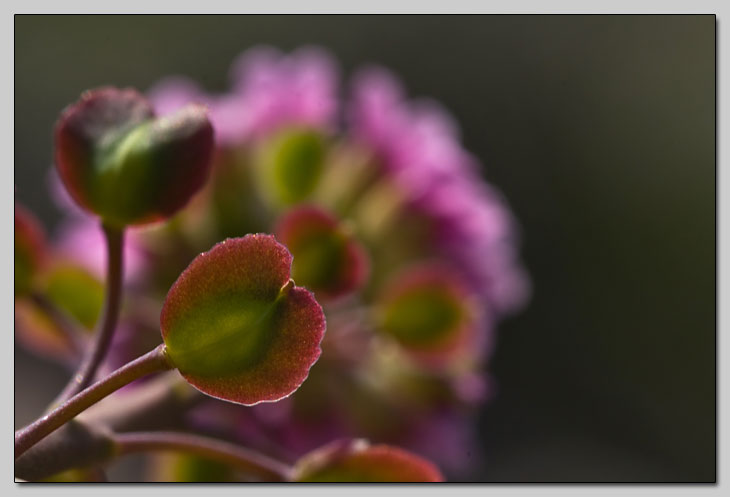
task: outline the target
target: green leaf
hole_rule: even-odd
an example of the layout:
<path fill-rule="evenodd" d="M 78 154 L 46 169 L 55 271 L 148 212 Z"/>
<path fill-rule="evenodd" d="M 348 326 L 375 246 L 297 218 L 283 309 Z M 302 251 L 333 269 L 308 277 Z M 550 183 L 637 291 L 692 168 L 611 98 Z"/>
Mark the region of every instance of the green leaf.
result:
<path fill-rule="evenodd" d="M 325 319 L 322 309 L 310 292 L 289 280 L 292 255 L 270 235 L 258 234 L 223 241 L 209 251 L 196 257 L 173 285 L 168 294 L 161 315 L 162 334 L 170 361 L 192 385 L 208 395 L 241 404 L 251 405 L 264 401 L 275 401 L 292 394 L 307 377 L 309 370 L 321 353 L 320 345 L 325 329 Z"/>

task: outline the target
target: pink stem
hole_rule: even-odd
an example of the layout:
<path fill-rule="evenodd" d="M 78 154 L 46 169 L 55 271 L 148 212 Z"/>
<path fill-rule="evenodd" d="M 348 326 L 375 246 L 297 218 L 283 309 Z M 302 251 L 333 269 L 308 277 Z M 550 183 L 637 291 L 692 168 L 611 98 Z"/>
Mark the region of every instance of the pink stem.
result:
<path fill-rule="evenodd" d="M 244 472 L 258 475 L 269 481 L 290 481 L 291 468 L 280 462 L 246 448 L 219 440 L 207 437 L 185 433 L 171 432 L 132 432 L 114 435 L 120 455 L 145 451 L 162 450 L 185 451 L 201 457 L 217 461 L 236 468 Z"/>
<path fill-rule="evenodd" d="M 153 350 L 116 370 L 106 377 L 75 395 L 46 415 L 24 428 L 19 430 L 15 434 L 15 455 L 16 459 L 32 446 L 91 406 L 120 388 L 143 376 L 171 368 L 166 356 L 165 346 L 162 344 Z"/>

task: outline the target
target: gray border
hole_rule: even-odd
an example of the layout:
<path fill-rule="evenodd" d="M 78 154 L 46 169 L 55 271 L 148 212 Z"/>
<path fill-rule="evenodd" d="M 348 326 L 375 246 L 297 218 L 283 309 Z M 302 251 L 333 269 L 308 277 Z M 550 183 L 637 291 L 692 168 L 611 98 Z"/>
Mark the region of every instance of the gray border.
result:
<path fill-rule="evenodd" d="M 718 322 L 717 335 L 718 357 L 728 357 L 728 341 L 722 341 L 723 332 L 728 333 L 724 310 L 730 309 L 730 294 L 720 291 L 726 288 L 730 277 L 729 266 L 722 263 L 722 255 L 730 256 L 730 204 L 722 201 L 723 193 L 730 194 L 730 177 L 722 174 L 724 162 L 721 153 L 726 137 L 728 106 L 722 95 L 727 86 L 727 69 L 728 39 L 721 34 L 723 16 L 730 10 L 730 2 L 712 1 L 637 1 L 587 2 L 559 0 L 548 3 L 533 0 L 516 2 L 502 1 L 486 3 L 476 0 L 422 1 L 373 0 L 346 3 L 334 0 L 309 0 L 305 5 L 295 0 L 271 0 L 256 3 L 231 0 L 208 0 L 204 3 L 184 3 L 168 0 L 154 2 L 134 0 L 104 4 L 89 0 L 66 1 L 61 4 L 47 0 L 27 2 L 13 0 L 3 4 L 3 30 L 2 67 L 6 68 L 3 84 L 2 112 L 5 116 L 2 138 L 7 164 L 14 164 L 13 124 L 14 120 L 14 72 L 6 69 L 13 67 L 14 33 L 13 15 L 19 13 L 329 13 L 475 13 L 492 14 L 515 13 L 557 13 L 633 14 L 664 13 L 687 14 L 694 13 L 717 14 L 717 124 L 716 135 L 720 140 L 716 146 L 717 154 L 718 278 Z M 727 430 L 722 429 L 722 419 L 718 417 L 718 484 L 713 486 L 679 485 L 454 485 L 447 486 L 399 485 L 298 486 L 264 485 L 235 486 L 163 485 L 76 485 L 32 486 L 12 483 L 11 476 L 3 479 L 3 493 L 31 495 L 69 495 L 88 492 L 97 495 L 126 495 L 130 493 L 178 495 L 199 495 L 201 491 L 235 495 L 250 491 L 272 495 L 295 492 L 299 495 L 320 495 L 346 492 L 355 495 L 369 495 L 374 491 L 391 494 L 438 495 L 445 490 L 474 495 L 488 492 L 492 495 L 529 495 L 582 496 L 586 493 L 604 495 L 703 495 L 722 491 L 726 485 L 727 468 L 722 465 L 724 450 L 728 445 Z M 7 234 L 0 242 L 7 272 L 3 278 L 1 308 L 9 323 L 13 313 L 10 257 L 12 239 L 9 213 L 0 220 L 2 232 Z M 7 329 L 3 336 L 2 358 L 7 372 L 2 381 L 2 391 L 5 398 L 13 398 L 13 334 Z M 13 211 L 14 168 L 0 168 L 1 183 L 10 194 L 1 201 L 8 211 Z M 9 401 L 1 412 L 5 426 L 12 426 L 13 404 Z M 727 412 L 727 396 L 718 388 L 718 416 Z M 727 385 L 727 368 L 718 360 L 718 386 Z M 2 467 L 12 468 L 10 448 L 2 453 Z"/>

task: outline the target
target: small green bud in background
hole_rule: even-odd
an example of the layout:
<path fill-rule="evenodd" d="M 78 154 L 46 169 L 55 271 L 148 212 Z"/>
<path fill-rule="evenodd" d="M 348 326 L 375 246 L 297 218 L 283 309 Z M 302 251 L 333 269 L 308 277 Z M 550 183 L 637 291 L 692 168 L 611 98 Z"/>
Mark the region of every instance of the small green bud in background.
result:
<path fill-rule="evenodd" d="M 59 309 L 67 313 L 77 321 L 85 328 L 89 330 L 93 329 L 101 313 L 104 297 L 104 288 L 102 283 L 87 270 L 73 263 L 60 261 L 53 264 L 45 273 L 43 286 L 48 299 Z"/>
<path fill-rule="evenodd" d="M 292 209 L 280 219 L 275 230 L 277 237 L 291 252 L 294 257 L 292 272 L 294 279 L 314 292 L 319 299 L 330 299 L 345 295 L 361 287 L 367 279 L 369 271 L 369 261 L 363 247 L 352 235 L 332 214 L 316 207 L 305 206 Z"/>
<path fill-rule="evenodd" d="M 427 364 L 438 365 L 447 361 L 467 344 L 475 329 L 478 315 L 476 307 L 469 297 L 469 292 L 455 272 L 444 266 L 428 263 L 407 269 L 393 278 L 382 292 L 376 307 L 376 321 L 378 330 L 385 335 L 390 337 L 416 358 Z"/>
<path fill-rule="evenodd" d="M 319 131 L 300 128 L 288 128 L 280 131 L 260 144 L 254 159 L 255 174 L 261 188 L 261 192 L 268 202 L 277 207 L 287 206 L 307 200 L 317 187 L 323 175 L 326 155 L 326 140 Z"/>

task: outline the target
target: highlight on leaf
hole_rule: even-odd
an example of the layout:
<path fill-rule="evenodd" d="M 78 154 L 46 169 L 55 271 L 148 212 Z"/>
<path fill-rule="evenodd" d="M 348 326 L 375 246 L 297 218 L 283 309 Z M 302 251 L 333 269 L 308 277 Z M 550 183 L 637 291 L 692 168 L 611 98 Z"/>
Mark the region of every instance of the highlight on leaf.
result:
<path fill-rule="evenodd" d="M 85 92 L 79 101 L 64 110 L 56 125 L 55 134 L 55 163 L 61 179 L 73 199 L 84 209 L 101 217 L 105 223 L 119 227 L 154 222 L 169 217 L 186 204 L 203 185 L 208 175 L 213 149 L 213 131 L 204 106 L 191 104 L 169 116 L 156 118 L 150 103 L 135 90 L 105 87 Z"/>
<path fill-rule="evenodd" d="M 380 297 L 375 312 L 375 318 L 378 330 L 383 334 L 390 337 L 416 358 L 426 363 L 437 365 L 449 359 L 466 345 L 470 336 L 474 333 L 478 318 L 478 310 L 464 284 L 454 271 L 450 271 L 448 267 L 434 263 L 426 263 L 409 268 L 397 275 L 387 284 Z"/>
<path fill-rule="evenodd" d="M 278 239 L 288 247 L 294 257 L 292 271 L 293 278 L 314 292 L 318 298 L 330 299 L 345 295 L 361 287 L 366 281 L 369 270 L 369 261 L 363 247 L 341 223 L 329 212 L 313 206 L 303 206 L 291 210 L 280 219 L 275 230 Z"/>
<path fill-rule="evenodd" d="M 399 448 L 383 444 L 371 445 L 366 440 L 342 440 L 331 443 L 304 456 L 294 466 L 294 480 L 300 482 L 443 482 L 444 478 L 439 469 L 431 462 L 412 453 Z"/>
<path fill-rule="evenodd" d="M 44 232 L 40 223 L 30 211 L 16 203 L 14 217 L 14 292 L 16 296 L 24 294 L 30 291 L 35 277 L 45 258 L 46 244 Z"/>
<path fill-rule="evenodd" d="M 325 138 L 319 131 L 305 128 L 285 128 L 259 144 L 255 159 L 255 171 L 262 194 L 275 206 L 287 206 L 306 200 L 315 190 L 323 175 L 326 153 Z"/>
<path fill-rule="evenodd" d="M 308 290 L 296 286 L 290 276 L 292 257 L 288 250 L 270 235 L 255 234 L 223 241 L 194 259 L 170 289 L 162 309 L 161 328 L 169 360 L 194 387 L 211 396 L 239 404 L 251 405 L 266 401 L 276 401 L 293 393 L 307 377 L 309 370 L 321 353 L 320 345 L 326 326 L 322 308 Z"/>

